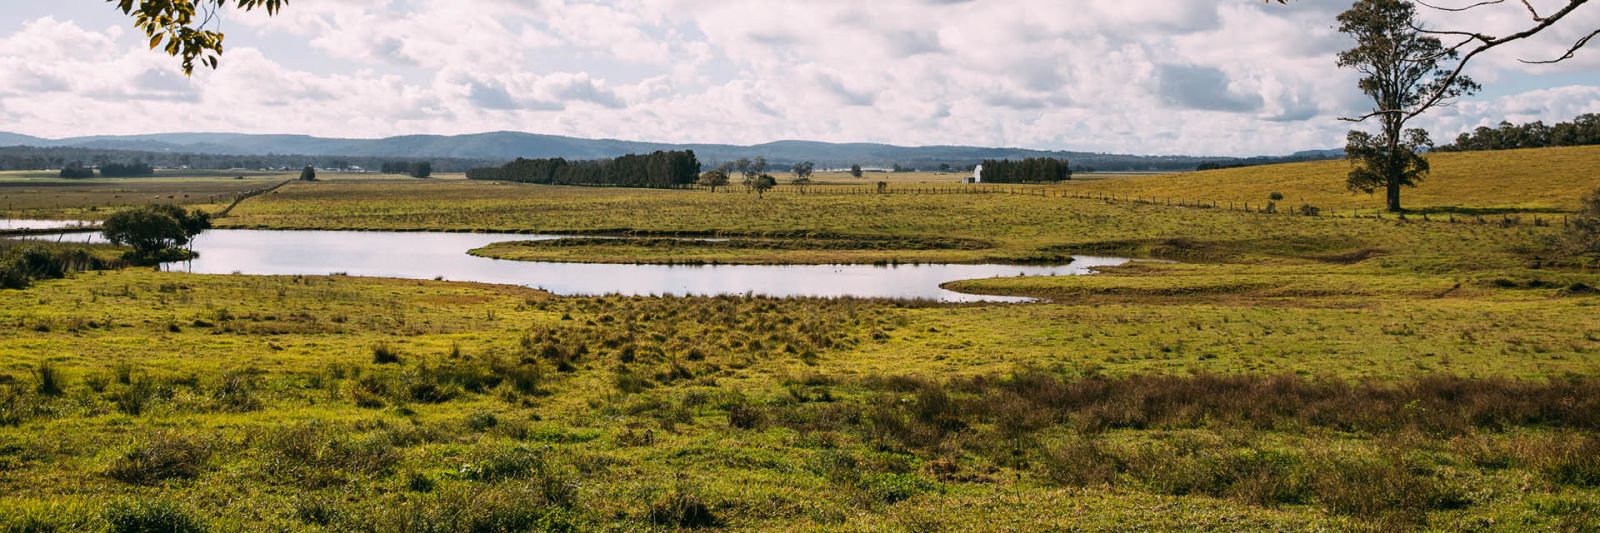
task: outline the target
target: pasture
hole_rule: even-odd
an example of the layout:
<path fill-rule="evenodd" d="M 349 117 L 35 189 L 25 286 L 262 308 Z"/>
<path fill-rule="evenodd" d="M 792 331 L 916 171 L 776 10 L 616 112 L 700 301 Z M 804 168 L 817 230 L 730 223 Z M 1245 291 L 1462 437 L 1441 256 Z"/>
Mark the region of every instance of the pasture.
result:
<path fill-rule="evenodd" d="M 1418 188 L 1408 188 L 1402 191 L 1403 206 L 1426 213 L 1441 214 L 1559 213 L 1574 210 L 1581 195 L 1600 186 L 1600 146 L 1587 146 L 1482 152 L 1438 153 L 1428 155 L 1433 170 Z M 1326 210 L 1372 212 L 1383 209 L 1382 194 L 1352 193 L 1345 188 L 1345 177 L 1351 166 L 1343 160 L 1248 167 L 1169 175 L 1131 176 L 1068 183 L 1062 186 L 1075 192 L 1113 194 L 1118 196 L 1243 204 L 1247 201 L 1259 209 L 1274 191 L 1285 196 L 1279 207 L 1290 209 L 1306 203 Z"/>
<path fill-rule="evenodd" d="M 956 304 L 850 299 L 558 297 L 523 287 L 325 276 L 197 275 L 136 269 L 80 273 L 0 294 L 0 525 L 15 529 L 96 529 L 119 523 L 201 524 L 218 530 L 784 529 L 788 530 L 1111 529 L 1592 529 L 1600 526 L 1600 293 L 1600 273 L 1550 246 L 1562 227 L 1298 216 L 1019 194 L 816 194 L 577 188 L 450 180 L 334 179 L 293 184 L 238 205 L 224 227 L 633 234 L 638 240 L 499 245 L 475 253 L 521 259 L 608 262 L 726 262 L 1029 261 L 1093 253 L 1152 259 L 1082 277 L 986 279 L 950 283 L 958 291 L 1038 297 L 1032 304 Z"/>

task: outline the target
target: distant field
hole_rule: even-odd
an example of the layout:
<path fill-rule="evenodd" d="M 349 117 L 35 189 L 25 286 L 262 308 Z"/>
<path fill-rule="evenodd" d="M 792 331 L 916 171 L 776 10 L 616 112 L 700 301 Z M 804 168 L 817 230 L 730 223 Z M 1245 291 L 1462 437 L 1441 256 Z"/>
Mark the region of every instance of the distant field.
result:
<path fill-rule="evenodd" d="M 1482 152 L 1440 153 L 1429 156 L 1433 171 L 1420 187 L 1404 189 L 1401 200 L 1406 208 L 1435 212 L 1479 213 L 1563 211 L 1574 209 L 1580 196 L 1600 186 L 1600 146 Z M 1133 196 L 1209 201 L 1263 204 L 1272 192 L 1280 192 L 1286 197 L 1279 205 L 1294 208 L 1304 203 L 1335 210 L 1381 210 L 1384 196 L 1348 192 L 1344 185 L 1350 164 L 1342 159 L 1157 176 L 1132 176 L 1076 182 L 1063 185 L 1073 191 Z"/>
<path fill-rule="evenodd" d="M 987 246 L 910 250 L 903 249 L 815 250 L 803 253 L 759 248 L 736 250 L 744 262 L 764 262 L 767 256 L 822 262 L 942 261 L 955 262 L 1058 260 L 1072 253 L 1107 251 L 1148 257 L 1153 251 L 1186 260 L 1220 261 L 1260 258 L 1299 258 L 1404 246 L 1470 263 L 1466 258 L 1501 249 L 1506 235 L 1528 240 L 1554 232 L 1552 228 L 1516 228 L 1421 223 L 1394 227 L 1391 222 L 1258 214 L 1004 194 L 866 195 L 769 194 L 764 200 L 745 193 L 712 193 L 704 191 L 563 187 L 487 182 L 418 180 L 294 183 L 273 193 L 244 203 L 219 225 L 240 228 L 488 231 L 567 233 L 621 233 L 784 237 L 969 239 Z M 517 258 L 620 261 L 728 260 L 727 250 L 683 256 L 680 249 L 596 245 L 573 255 L 573 250 L 529 248 L 510 250 Z M 1164 240 L 1193 239 L 1179 246 L 1159 246 Z"/>
<path fill-rule="evenodd" d="M 275 184 L 287 178 L 281 175 L 250 176 L 243 179 L 206 177 L 99 178 L 75 180 L 52 177 L 31 177 L 18 173 L 0 173 L 0 217 L 21 218 L 98 220 L 126 207 L 162 203 L 202 207 L 212 211 L 219 210 L 238 193 Z"/>

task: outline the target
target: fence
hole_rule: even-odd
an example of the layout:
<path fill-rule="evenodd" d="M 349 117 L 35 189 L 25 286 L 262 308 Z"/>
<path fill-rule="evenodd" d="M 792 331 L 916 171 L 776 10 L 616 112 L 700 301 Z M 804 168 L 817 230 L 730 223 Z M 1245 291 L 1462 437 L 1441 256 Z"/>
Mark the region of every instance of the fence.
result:
<path fill-rule="evenodd" d="M 272 192 L 297 180 L 291 179 L 272 186 L 243 192 L 236 195 L 229 205 L 215 214 L 214 218 L 224 218 L 228 216 L 234 208 L 244 201 L 253 197 Z"/>

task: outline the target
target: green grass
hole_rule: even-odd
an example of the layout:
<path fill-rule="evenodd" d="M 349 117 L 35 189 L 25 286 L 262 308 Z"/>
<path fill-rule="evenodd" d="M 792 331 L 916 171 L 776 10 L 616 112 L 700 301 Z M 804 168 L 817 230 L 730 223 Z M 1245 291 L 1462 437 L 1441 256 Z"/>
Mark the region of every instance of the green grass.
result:
<path fill-rule="evenodd" d="M 1593 529 L 1600 526 L 1600 470 L 1593 404 L 1600 374 L 1600 273 L 1547 249 L 1560 228 L 1271 215 L 1061 198 L 1002 195 L 803 195 L 567 188 L 457 181 L 341 180 L 295 184 L 244 203 L 223 224 L 232 227 L 613 233 L 633 239 L 499 245 L 477 252 L 525 259 L 644 262 L 1022 261 L 1085 253 L 1178 260 L 1134 263 L 1092 276 L 974 280 L 949 284 L 955 290 L 1042 298 L 1034 304 L 937 305 L 875 300 L 559 297 L 515 286 L 337 277 L 206 276 L 133 270 L 79 273 L 0 296 L 0 528 L 106 529 L 114 524 L 203 525 L 222 530 L 479 530 L 728 528 L 801 530 L 1188 529 Z M 1493 207 L 1465 194 L 1462 205 Z"/>
<path fill-rule="evenodd" d="M 1404 208 L 1442 214 L 1455 213 L 1466 215 L 1530 212 L 1564 212 L 1577 208 L 1578 198 L 1600 186 L 1600 147 L 1588 146 L 1484 152 L 1441 153 L 1429 155 L 1433 172 L 1417 187 L 1402 190 Z M 1284 195 L 1279 208 L 1294 208 L 1307 203 L 1327 210 L 1372 212 L 1383 209 L 1383 194 L 1370 195 L 1350 192 L 1343 185 L 1351 164 L 1343 160 L 1260 166 L 1160 176 L 1134 176 L 1070 183 L 1065 188 L 1080 193 L 1102 193 L 1133 197 L 1195 201 L 1212 201 L 1241 207 L 1248 201 L 1253 209 L 1262 207 L 1274 191 Z"/>
<path fill-rule="evenodd" d="M 910 306 L 892 302 L 718 298 L 559 298 L 522 288 L 453 283 L 325 277 L 204 276 L 120 270 L 0 292 L 0 408 L 1 516 L 33 516 L 54 523 L 103 524 L 102 510 L 117 502 L 167 506 L 220 529 L 348 527 L 422 520 L 573 521 L 586 527 L 636 528 L 692 518 L 695 501 L 725 527 L 818 529 L 1051 523 L 1066 526 L 1366 527 L 1422 521 L 1440 527 L 1516 519 L 1534 525 L 1589 519 L 1600 494 L 1567 480 L 1567 464 L 1531 445 L 1567 434 L 1560 424 L 1515 422 L 1512 433 L 1475 429 L 1408 437 L 1387 429 L 1344 433 L 1278 422 L 1265 427 L 1166 419 L 1101 432 L 1077 422 L 1031 428 L 1019 462 L 995 414 L 962 405 L 1003 400 L 982 383 L 1028 367 L 1063 376 L 1306 375 L 1318 380 L 1371 379 L 1393 384 L 1428 375 L 1503 376 L 1536 384 L 1551 376 L 1600 374 L 1596 297 L 1563 297 L 1557 289 L 1474 287 L 1438 300 L 1418 296 L 1436 288 L 1395 282 L 1345 296 L 1246 294 L 1210 302 L 1158 295 L 1119 299 L 1075 293 L 1052 305 Z M 1224 478 L 1163 478 L 1140 466 L 1153 453 L 1181 453 L 1163 460 L 1205 469 L 1234 454 L 1284 453 L 1299 476 L 1331 475 L 1321 461 L 1375 461 L 1371 475 L 1430 472 L 1393 481 L 1448 492 L 1473 486 L 1470 503 L 1390 505 L 1313 483 L 1279 499 L 1261 500 Z M 1052 442 L 1090 437 L 1122 466 L 1087 484 Z M 926 394 L 952 394 L 959 426 L 935 444 L 918 426 Z M 1484 467 L 1459 447 L 1462 439 L 1509 454 L 1508 466 Z M 34 394 L 36 370 L 46 363 L 58 373 L 59 395 Z M 1385 471 L 1393 438 L 1422 464 Z M 1140 273 L 1091 279 L 1104 288 L 1138 284 Z M 374 362 L 379 345 L 399 362 Z M 1348 511 L 1322 500 L 1353 497 Z"/>

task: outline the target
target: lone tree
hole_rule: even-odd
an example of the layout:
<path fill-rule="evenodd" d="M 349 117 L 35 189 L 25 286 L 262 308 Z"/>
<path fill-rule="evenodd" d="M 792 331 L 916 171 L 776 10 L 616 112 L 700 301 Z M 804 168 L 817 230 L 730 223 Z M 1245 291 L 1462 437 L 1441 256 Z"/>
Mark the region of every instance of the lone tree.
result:
<path fill-rule="evenodd" d="M 408 174 L 412 177 L 420 179 L 430 178 L 432 171 L 432 167 L 431 162 L 421 162 L 411 165 Z"/>
<path fill-rule="evenodd" d="M 750 185 L 752 189 L 758 193 L 758 198 L 764 198 L 764 193 L 769 190 L 775 187 L 777 183 L 775 178 L 768 174 L 762 174 L 753 179 Z"/>
<path fill-rule="evenodd" d="M 732 167 L 729 163 L 725 163 L 713 169 L 706 172 L 701 175 L 697 182 L 698 184 L 710 188 L 711 192 L 715 192 L 717 188 L 730 185 L 730 171 Z"/>
<path fill-rule="evenodd" d="M 796 183 L 803 181 L 809 182 L 810 177 L 813 175 L 815 167 L 814 163 L 808 161 L 794 164 L 791 169 L 791 173 L 795 176 Z"/>
<path fill-rule="evenodd" d="M 134 248 L 123 257 L 136 264 L 149 264 L 190 258 L 193 254 L 181 248 L 190 243 L 194 237 L 211 226 L 210 215 L 200 210 L 190 211 L 178 206 L 166 205 L 154 205 L 121 212 L 110 217 L 103 223 L 103 233 L 106 239 L 112 243 Z"/>
<path fill-rule="evenodd" d="M 1360 123 L 1375 118 L 1380 125 L 1376 134 L 1355 130 L 1347 138 L 1347 157 L 1354 166 L 1348 177 L 1347 185 L 1351 190 L 1370 193 L 1382 188 L 1386 192 L 1386 207 L 1391 212 L 1402 211 L 1400 192 L 1402 187 L 1417 185 L 1430 169 L 1421 152 L 1432 146 L 1425 130 L 1405 128 L 1410 120 L 1434 108 L 1448 105 L 1461 96 L 1475 92 L 1480 86 L 1450 66 L 1459 59 L 1459 51 L 1446 47 L 1417 20 L 1416 6 L 1410 0 L 1360 0 L 1338 17 L 1340 31 L 1352 36 L 1358 44 L 1338 56 L 1338 65 L 1361 72 L 1360 89 L 1373 100 L 1375 109 L 1361 116 L 1344 120 Z"/>
<path fill-rule="evenodd" d="M 811 177 L 814 171 L 815 163 L 809 162 L 796 163 L 792 168 L 791 171 L 794 176 L 791 183 L 800 187 L 801 192 L 804 193 L 806 186 L 812 183 Z"/>
<path fill-rule="evenodd" d="M 859 179 L 863 177 L 863 170 L 859 164 L 853 164 L 850 170 L 850 175 L 855 178 Z"/>
<path fill-rule="evenodd" d="M 316 169 L 311 165 L 307 165 L 301 172 L 299 179 L 303 181 L 316 181 L 317 178 L 316 173 Z"/>

